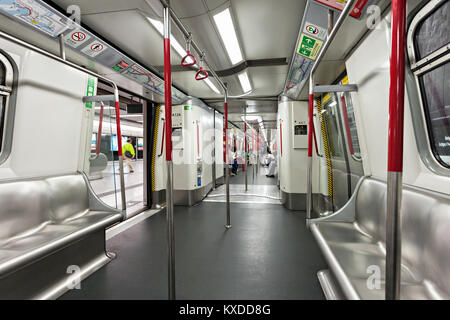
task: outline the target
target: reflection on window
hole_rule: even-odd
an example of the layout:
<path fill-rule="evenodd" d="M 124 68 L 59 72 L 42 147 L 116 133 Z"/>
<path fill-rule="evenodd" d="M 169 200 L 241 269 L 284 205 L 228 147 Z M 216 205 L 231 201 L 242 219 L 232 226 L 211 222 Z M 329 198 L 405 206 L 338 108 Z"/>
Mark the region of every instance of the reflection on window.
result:
<path fill-rule="evenodd" d="M 357 130 L 355 117 L 353 105 L 350 93 L 347 92 L 342 98 L 342 105 L 344 117 L 346 124 L 348 132 L 346 133 L 348 134 L 347 139 L 351 141 L 349 141 L 350 152 L 356 159 L 361 159 L 361 154 L 358 136 L 357 134 Z"/>
<path fill-rule="evenodd" d="M 324 110 L 326 111 L 325 116 L 327 123 L 327 132 L 329 143 L 330 152 L 332 157 L 344 157 L 343 150 L 343 145 L 339 131 L 337 113 L 336 106 L 337 108 L 337 103 L 333 96 L 327 103 Z"/>
<path fill-rule="evenodd" d="M 433 151 L 439 162 L 445 166 L 450 167 L 450 61 L 435 69 L 424 74 L 420 78 L 425 107 L 425 111 L 428 124 L 429 134 Z"/>
<path fill-rule="evenodd" d="M 418 28 L 415 35 L 415 39 L 417 55 L 421 59 L 450 43 L 450 1 L 447 1 L 427 18 L 421 24 Z"/>

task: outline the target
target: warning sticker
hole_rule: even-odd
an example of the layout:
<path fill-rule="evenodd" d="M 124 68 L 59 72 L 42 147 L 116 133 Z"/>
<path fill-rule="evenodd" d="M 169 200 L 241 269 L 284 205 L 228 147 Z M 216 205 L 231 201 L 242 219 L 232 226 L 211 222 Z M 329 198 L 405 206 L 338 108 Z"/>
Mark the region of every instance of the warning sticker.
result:
<path fill-rule="evenodd" d="M 85 32 L 78 29 L 76 29 L 65 36 L 64 39 L 66 44 L 74 48 L 76 48 L 87 42 L 91 37 Z"/>
<path fill-rule="evenodd" d="M 95 57 L 106 50 L 108 47 L 104 44 L 98 41 L 94 41 L 83 49 L 82 50 L 83 53 L 91 57 Z"/>
<path fill-rule="evenodd" d="M 303 56 L 312 60 L 315 60 L 317 57 L 323 44 L 323 41 L 313 38 L 303 33 L 301 37 L 297 53 Z"/>
<path fill-rule="evenodd" d="M 130 66 L 129 65 L 125 60 L 120 60 L 117 64 L 112 67 L 115 70 L 119 72 L 121 72 Z"/>
<path fill-rule="evenodd" d="M 88 77 L 87 92 L 86 96 L 94 96 L 95 90 L 95 78 L 91 76 Z M 86 104 L 86 108 L 88 109 L 92 109 L 93 103 L 91 102 L 87 102 Z"/>
<path fill-rule="evenodd" d="M 304 33 L 313 37 L 323 40 L 327 37 L 327 30 L 324 28 L 316 25 L 306 21 L 304 29 Z"/>

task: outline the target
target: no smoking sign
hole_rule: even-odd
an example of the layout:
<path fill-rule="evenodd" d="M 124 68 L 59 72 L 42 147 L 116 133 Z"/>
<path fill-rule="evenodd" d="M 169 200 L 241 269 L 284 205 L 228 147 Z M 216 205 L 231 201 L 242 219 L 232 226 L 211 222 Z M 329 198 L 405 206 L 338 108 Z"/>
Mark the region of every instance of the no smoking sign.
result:
<path fill-rule="evenodd" d="M 91 37 L 85 32 L 78 29 L 76 29 L 70 33 L 65 36 L 65 43 L 71 47 L 76 48 L 87 42 Z"/>

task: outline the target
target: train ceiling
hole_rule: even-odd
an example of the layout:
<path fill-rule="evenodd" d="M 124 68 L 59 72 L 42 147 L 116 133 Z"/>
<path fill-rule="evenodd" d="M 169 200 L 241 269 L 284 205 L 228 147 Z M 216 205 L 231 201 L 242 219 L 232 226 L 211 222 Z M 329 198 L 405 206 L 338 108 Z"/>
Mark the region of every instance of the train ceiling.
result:
<path fill-rule="evenodd" d="M 230 7 L 244 61 L 257 66 L 246 68 L 253 91 L 249 96 L 278 96 L 282 91 L 289 67 L 289 63 L 294 47 L 306 1 L 290 0 L 257 0 L 235 1 L 211 0 L 171 0 L 171 6 L 191 33 L 197 44 L 206 51 L 208 62 L 217 71 L 232 72 L 231 68 L 242 63 L 233 65 L 228 56 L 214 21 L 214 15 Z M 99 34 L 109 42 L 116 44 L 120 49 L 146 66 L 162 71 L 163 59 L 163 44 L 161 35 L 149 21 L 148 18 L 162 21 L 162 7 L 159 0 L 99 0 L 95 1 L 85 0 L 52 0 L 56 5 L 64 9 L 71 5 L 79 5 L 82 11 L 82 23 Z M 204 99 L 220 98 L 222 94 L 217 94 L 204 83 L 194 80 L 195 71 L 180 71 L 180 68 L 174 68 L 173 81 L 174 85 L 190 95 Z M 230 95 L 239 95 L 244 92 L 236 74 L 222 78 L 229 86 Z M 172 35 L 184 47 L 184 38 L 175 26 L 172 26 Z M 175 66 L 180 64 L 181 58 L 173 49 L 172 64 Z M 271 101 L 272 109 L 276 113 L 276 101 Z M 245 102 L 239 101 L 232 104 L 244 106 Z M 221 87 L 212 80 L 216 87 Z M 249 104 L 255 105 L 250 100 Z"/>
<path fill-rule="evenodd" d="M 308 0 L 247 0 L 243 1 L 233 0 L 171 0 L 171 5 L 189 31 L 200 48 L 206 51 L 209 64 L 228 83 L 230 95 L 241 95 L 244 91 L 238 78 L 239 73 L 246 71 L 252 88 L 251 94 L 242 99 L 230 101 L 230 112 L 239 117 L 245 105 L 255 113 L 261 113 L 267 123 L 266 128 L 273 127 L 272 119 L 277 110 L 277 98 L 284 90 L 291 60 L 297 46 L 296 42 L 307 5 Z M 159 0 L 53 0 L 45 2 L 64 10 L 71 5 L 78 5 L 81 9 L 81 22 L 109 43 L 113 44 L 121 51 L 152 71 L 162 76 L 163 56 L 163 41 L 159 30 L 155 26 L 154 21 L 162 21 L 162 6 Z M 343 60 L 350 50 L 366 32 L 365 21 L 351 18 L 346 23 L 325 57 L 317 72 L 317 79 L 324 82 L 331 82 L 343 68 Z M 194 81 L 195 71 L 179 67 L 182 56 L 172 49 L 173 81 L 175 86 L 189 95 L 200 98 L 210 105 L 218 109 L 222 108 L 221 93 L 216 93 L 203 81 Z M 232 64 L 220 35 L 213 16 L 229 8 L 242 54 L 242 61 Z M 14 23 L 3 21 L 0 15 L 0 24 L 5 31 L 53 52 L 58 50 L 56 42 L 41 35 L 17 30 Z M 126 88 L 157 102 L 162 102 L 162 96 L 149 92 L 137 84 Z M 123 80 L 112 73 L 110 69 L 95 65 L 99 73 L 104 74 L 121 85 Z M 172 29 L 172 36 L 184 47 L 185 39 L 173 24 Z M 75 55 L 68 55 L 75 62 L 89 67 L 92 63 L 85 57 L 80 58 Z M 304 87 L 297 99 L 307 99 L 306 91 Z M 211 78 L 212 84 L 219 88 L 221 87 Z M 379 0 L 386 5 L 389 1 Z M 327 22 L 320 21 L 322 26 Z M 321 8 L 327 13 L 326 7 Z"/>

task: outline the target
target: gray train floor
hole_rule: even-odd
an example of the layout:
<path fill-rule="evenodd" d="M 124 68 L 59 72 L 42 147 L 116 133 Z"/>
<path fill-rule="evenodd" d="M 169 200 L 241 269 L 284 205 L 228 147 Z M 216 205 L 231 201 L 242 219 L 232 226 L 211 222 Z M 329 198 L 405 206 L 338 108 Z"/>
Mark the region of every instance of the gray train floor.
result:
<path fill-rule="evenodd" d="M 280 205 L 266 204 L 231 204 L 233 228 L 225 232 L 225 203 L 202 203 L 193 207 L 175 207 L 176 267 L 176 277 L 177 299 L 289 299 L 325 299 L 316 275 L 317 271 L 325 268 L 326 264 L 310 232 L 305 225 L 305 212 L 291 212 Z M 81 283 L 81 290 L 73 290 L 65 294 L 61 299 L 167 299 L 167 254 L 165 213 L 162 211 L 110 239 L 107 243 L 108 250 L 117 253 L 117 258 Z"/>
<path fill-rule="evenodd" d="M 277 181 L 278 181 L 277 177 L 270 178 L 265 176 L 269 169 L 261 166 L 258 169 L 258 173 L 256 173 L 256 167 L 255 169 L 255 173 L 253 177 L 253 167 L 249 166 L 247 175 L 248 184 L 265 185 L 277 185 Z M 245 184 L 245 172 L 240 167 L 236 176 L 230 176 L 230 184 Z"/>

